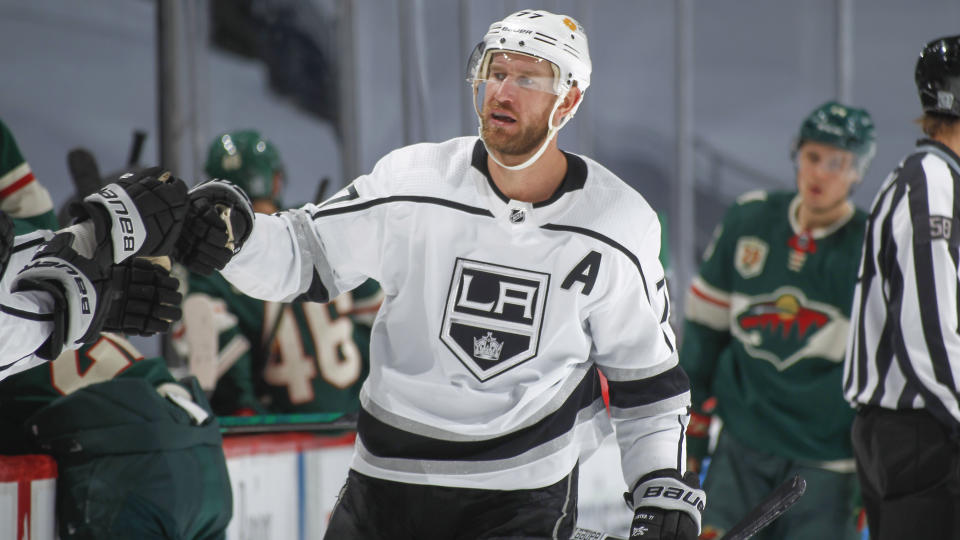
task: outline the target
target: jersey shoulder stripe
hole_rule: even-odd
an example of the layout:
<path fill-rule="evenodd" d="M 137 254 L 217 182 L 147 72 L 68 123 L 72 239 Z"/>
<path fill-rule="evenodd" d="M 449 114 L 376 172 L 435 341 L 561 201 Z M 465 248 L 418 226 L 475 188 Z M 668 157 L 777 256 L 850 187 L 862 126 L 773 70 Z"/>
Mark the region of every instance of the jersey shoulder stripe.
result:
<path fill-rule="evenodd" d="M 375 206 L 398 202 L 409 202 L 431 204 L 448 207 L 457 210 L 476 215 L 493 218 L 493 214 L 489 210 L 475 207 L 461 203 L 437 197 L 425 196 L 400 195 L 396 196 L 390 196 L 366 201 L 357 204 L 326 209 L 322 208 L 312 214 L 312 218 L 316 219 L 328 216 L 343 214 L 365 210 Z"/>
<path fill-rule="evenodd" d="M 650 296 L 645 275 L 642 266 L 638 257 L 623 245 L 608 237 L 598 232 L 581 227 L 556 224 L 545 224 L 540 228 L 550 230 L 580 234 L 593 238 L 610 246 L 624 254 L 637 269 L 641 276 L 645 294 L 649 301 Z"/>

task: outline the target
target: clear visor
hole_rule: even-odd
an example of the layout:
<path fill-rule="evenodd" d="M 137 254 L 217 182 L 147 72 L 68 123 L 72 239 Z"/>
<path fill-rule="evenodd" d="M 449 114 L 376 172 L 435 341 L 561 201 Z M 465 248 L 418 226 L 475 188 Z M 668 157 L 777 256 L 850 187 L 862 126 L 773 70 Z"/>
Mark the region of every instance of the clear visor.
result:
<path fill-rule="evenodd" d="M 475 49 L 468 64 L 467 80 L 472 85 L 474 92 L 474 106 L 478 116 L 482 118 L 484 109 L 490 100 L 490 106 L 495 106 L 495 101 L 505 102 L 513 100 L 527 101 L 548 98 L 548 102 L 555 102 L 560 93 L 558 70 L 552 62 L 536 57 L 520 53 L 498 49 L 485 50 L 482 42 Z M 507 112 L 501 120 L 511 122 L 513 117 Z"/>
<path fill-rule="evenodd" d="M 816 171 L 822 174 L 833 175 L 845 175 L 849 174 L 859 176 L 863 164 L 861 158 L 852 152 L 820 144 L 803 144 L 796 155 L 796 165 L 800 170 L 811 171 Z"/>
<path fill-rule="evenodd" d="M 485 49 L 484 43 L 479 43 L 469 58 L 467 69 L 467 82 L 473 85 L 486 84 L 489 91 L 502 86 L 509 86 L 516 91 L 525 92 L 539 92 L 557 95 L 561 94 L 557 67 L 550 61 L 518 52 L 499 49 Z"/>

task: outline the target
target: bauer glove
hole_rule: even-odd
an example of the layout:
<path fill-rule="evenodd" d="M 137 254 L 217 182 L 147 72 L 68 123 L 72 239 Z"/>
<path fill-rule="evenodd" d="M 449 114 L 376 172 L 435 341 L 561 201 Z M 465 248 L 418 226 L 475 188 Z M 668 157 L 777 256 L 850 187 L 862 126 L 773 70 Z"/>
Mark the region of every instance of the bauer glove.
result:
<path fill-rule="evenodd" d="M 102 329 L 129 335 L 149 336 L 161 332 L 168 332 L 174 320 L 179 320 L 182 315 L 181 304 L 183 295 L 178 291 L 179 281 L 170 274 L 168 268 L 142 258 L 134 258 L 112 267 L 110 273 L 110 285 L 112 293 Z"/>
<path fill-rule="evenodd" d="M 629 537 L 630 540 L 697 540 L 700 530 L 701 514 L 705 506 L 706 500 L 705 492 L 700 487 L 696 473 L 687 472 L 681 480 L 678 472 L 674 470 L 661 470 L 649 474 L 640 480 L 632 493 L 625 494 L 625 500 L 635 509 Z"/>
<path fill-rule="evenodd" d="M 234 184 L 225 180 L 213 179 L 193 187 L 189 193 L 189 208 L 184 229 L 177 241 L 174 258 L 192 271 L 206 275 L 223 268 L 240 248 L 249 236 L 254 225 L 254 212 L 250 200 L 244 191 Z"/>
<path fill-rule="evenodd" d="M 187 212 L 187 189 L 182 180 L 174 177 L 167 170 L 157 167 L 125 173 L 98 191 L 71 205 L 69 211 L 74 218 L 75 245 L 71 246 L 83 256 L 97 261 L 104 269 L 110 263 L 119 263 L 134 255 L 147 256 L 162 256 L 170 254 L 179 235 Z"/>

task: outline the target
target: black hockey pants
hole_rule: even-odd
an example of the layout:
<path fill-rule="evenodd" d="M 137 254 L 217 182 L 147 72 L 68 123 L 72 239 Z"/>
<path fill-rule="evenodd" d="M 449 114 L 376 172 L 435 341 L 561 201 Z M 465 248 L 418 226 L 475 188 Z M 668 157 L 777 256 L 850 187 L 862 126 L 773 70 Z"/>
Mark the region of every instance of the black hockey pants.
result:
<path fill-rule="evenodd" d="M 553 485 L 538 489 L 506 491 L 442 487 L 402 483 L 374 478 L 350 470 L 328 525 L 325 540 L 385 540 L 570 539 L 573 533 L 577 506 L 577 468 L 571 474 Z"/>
<path fill-rule="evenodd" d="M 960 539 L 960 445 L 949 437 L 948 430 L 925 410 L 892 410 L 865 405 L 856 415 L 852 428 L 852 440 L 871 540 L 934 539 Z"/>

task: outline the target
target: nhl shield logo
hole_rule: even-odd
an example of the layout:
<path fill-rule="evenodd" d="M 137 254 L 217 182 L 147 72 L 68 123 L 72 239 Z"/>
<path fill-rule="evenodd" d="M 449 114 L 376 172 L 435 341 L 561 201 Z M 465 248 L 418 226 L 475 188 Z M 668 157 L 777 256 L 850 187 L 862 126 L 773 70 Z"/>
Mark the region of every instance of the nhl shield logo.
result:
<path fill-rule="evenodd" d="M 740 237 L 737 242 L 734 257 L 734 264 L 736 269 L 741 276 L 746 279 L 757 276 L 762 272 L 769 249 L 768 244 L 757 237 Z"/>
<path fill-rule="evenodd" d="M 550 278 L 549 274 L 459 258 L 456 262 L 446 303 L 440 339 L 479 381 L 485 381 L 510 369 L 537 355 L 544 310 Z"/>

